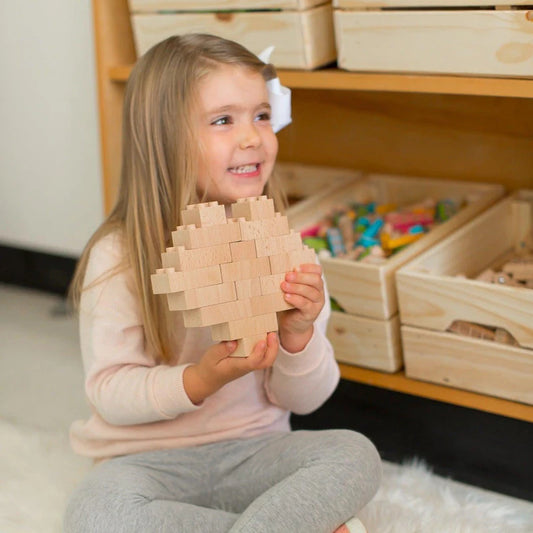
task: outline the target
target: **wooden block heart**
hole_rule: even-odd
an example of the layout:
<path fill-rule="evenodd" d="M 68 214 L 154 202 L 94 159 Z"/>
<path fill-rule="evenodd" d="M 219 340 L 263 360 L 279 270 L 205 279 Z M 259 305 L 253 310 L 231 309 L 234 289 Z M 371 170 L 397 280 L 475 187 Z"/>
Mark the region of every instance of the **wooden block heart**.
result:
<path fill-rule="evenodd" d="M 256 342 L 278 328 L 276 313 L 293 307 L 284 300 L 280 286 L 285 274 L 302 264 L 316 262 L 315 252 L 303 244 L 299 233 L 290 230 L 287 217 L 275 212 L 273 201 L 265 196 L 240 199 L 231 206 L 232 218 L 227 218 L 224 206 L 214 202 L 189 205 L 182 213 L 184 225 L 176 228 L 172 235 L 173 245 L 162 254 L 162 267 L 151 276 L 153 293 L 167 295 L 169 309 L 183 312 L 185 327 L 210 326 L 213 341 L 237 340 L 238 344 L 233 356 L 246 357 L 251 351 Z"/>

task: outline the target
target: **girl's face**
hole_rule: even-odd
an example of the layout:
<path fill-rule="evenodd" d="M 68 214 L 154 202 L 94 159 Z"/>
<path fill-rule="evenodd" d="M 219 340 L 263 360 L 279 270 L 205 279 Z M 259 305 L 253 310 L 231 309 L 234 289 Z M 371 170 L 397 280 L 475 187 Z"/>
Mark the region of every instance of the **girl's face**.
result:
<path fill-rule="evenodd" d="M 202 147 L 202 153 L 197 184 L 198 192 L 201 197 L 207 191 L 206 200 L 227 204 L 234 202 L 239 198 L 261 195 L 273 169 L 278 147 L 277 139 L 270 124 L 270 108 L 266 83 L 260 74 L 239 66 L 222 65 L 200 81 L 198 90 L 199 108 L 199 137 Z"/>

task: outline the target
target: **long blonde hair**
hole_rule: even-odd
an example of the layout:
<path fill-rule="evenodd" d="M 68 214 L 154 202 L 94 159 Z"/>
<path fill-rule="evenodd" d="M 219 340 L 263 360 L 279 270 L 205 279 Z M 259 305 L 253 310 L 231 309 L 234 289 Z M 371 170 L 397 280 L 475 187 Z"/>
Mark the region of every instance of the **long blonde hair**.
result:
<path fill-rule="evenodd" d="M 196 190 L 197 164 L 200 156 L 193 117 L 196 88 L 199 80 L 223 64 L 237 65 L 259 73 L 267 80 L 276 76 L 272 65 L 266 65 L 253 54 L 237 43 L 207 34 L 189 34 L 169 38 L 153 47 L 139 59 L 132 71 L 125 90 L 122 131 L 122 157 L 120 183 L 116 202 L 110 214 L 90 239 L 79 260 L 69 291 L 76 308 L 84 288 L 84 278 L 90 252 L 95 243 L 110 232 L 118 232 L 123 239 L 124 259 L 118 268 L 101 276 L 95 283 L 102 281 L 122 269 L 131 268 L 141 305 L 147 346 L 161 362 L 171 362 L 172 321 L 165 299 L 152 293 L 150 276 L 161 264 L 161 252 L 170 245 L 171 233 L 180 222 L 180 212 L 189 204 L 199 202 Z M 273 198 L 277 209 L 282 211 L 287 203 L 275 172 L 267 184 L 264 193 Z"/>

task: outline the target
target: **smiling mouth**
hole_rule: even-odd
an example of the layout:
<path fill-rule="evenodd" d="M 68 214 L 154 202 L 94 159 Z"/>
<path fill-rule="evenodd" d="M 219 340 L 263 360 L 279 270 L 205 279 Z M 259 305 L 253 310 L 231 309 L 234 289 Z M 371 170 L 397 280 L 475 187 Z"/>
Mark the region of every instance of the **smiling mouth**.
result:
<path fill-rule="evenodd" d="M 259 163 L 255 163 L 257 164 L 249 164 L 237 167 L 231 167 L 227 170 L 232 173 L 241 175 L 255 173 L 259 170 Z"/>

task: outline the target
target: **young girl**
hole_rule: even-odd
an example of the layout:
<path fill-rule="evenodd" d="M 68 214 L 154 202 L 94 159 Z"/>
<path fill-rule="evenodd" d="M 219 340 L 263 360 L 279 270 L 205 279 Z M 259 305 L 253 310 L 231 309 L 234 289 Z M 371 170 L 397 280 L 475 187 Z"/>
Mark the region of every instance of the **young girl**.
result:
<path fill-rule="evenodd" d="M 334 391 L 340 376 L 325 331 L 330 310 L 319 264 L 309 264 L 287 274 L 281 288 L 294 309 L 279 314 L 279 335 L 271 333 L 245 358 L 231 358 L 236 342 L 211 343 L 209 328 L 184 329 L 178 313 L 167 312 L 165 299 L 152 294 L 150 279 L 187 204 L 214 200 L 227 205 L 242 197 L 266 194 L 274 199 L 278 210 L 283 207 L 280 189 L 272 172 L 277 152 L 277 140 L 270 121 L 271 111 L 266 81 L 276 76 L 273 68 L 236 43 L 208 35 L 172 37 L 154 47 L 137 62 L 127 85 L 124 105 L 122 171 L 118 199 L 112 213 L 92 237 L 78 266 L 71 290 L 79 306 L 81 346 L 86 377 L 86 393 L 93 413 L 87 421 L 76 421 L 70 430 L 73 449 L 98 463 L 70 499 L 65 519 L 66 533 L 169 532 L 329 533 L 349 530 L 343 524 L 372 498 L 380 484 L 380 458 L 370 440 L 352 431 L 290 432 L 289 413 L 308 413 L 319 407 Z"/>

